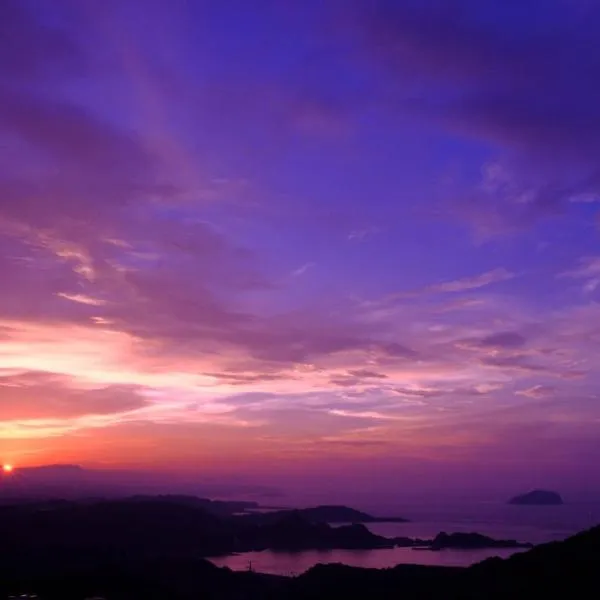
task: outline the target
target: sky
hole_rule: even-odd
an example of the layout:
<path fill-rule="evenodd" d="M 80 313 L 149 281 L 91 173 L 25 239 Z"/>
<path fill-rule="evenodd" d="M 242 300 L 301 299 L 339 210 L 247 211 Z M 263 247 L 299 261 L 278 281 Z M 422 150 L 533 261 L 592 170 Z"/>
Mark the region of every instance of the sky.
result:
<path fill-rule="evenodd" d="M 600 5 L 588 0 L 290 0 L 2 0 L 0 12 L 0 461 L 20 467 L 70 462 L 96 469 L 131 469 L 351 489 L 387 490 L 480 484 L 509 489 L 544 485 L 576 490 L 600 489 L 591 476 L 600 459 Z"/>

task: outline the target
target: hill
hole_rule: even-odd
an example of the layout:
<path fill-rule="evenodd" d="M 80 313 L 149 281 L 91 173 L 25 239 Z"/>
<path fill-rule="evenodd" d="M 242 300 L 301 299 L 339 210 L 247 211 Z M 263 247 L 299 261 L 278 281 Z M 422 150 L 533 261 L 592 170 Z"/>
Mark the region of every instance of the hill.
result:
<path fill-rule="evenodd" d="M 407 522 L 407 520 L 399 517 L 375 517 L 367 513 L 342 505 L 322 505 L 317 507 L 301 509 L 298 511 L 303 517 L 312 522 L 321 523 L 363 523 L 386 522 Z"/>
<path fill-rule="evenodd" d="M 545 490 L 533 490 L 533 491 L 520 495 L 514 497 L 509 500 L 509 504 L 518 505 L 562 505 L 563 501 L 561 497 L 557 492 Z"/>
<path fill-rule="evenodd" d="M 274 522 L 293 513 L 297 514 L 306 520 L 312 523 L 329 523 L 333 524 L 346 523 L 354 523 L 401 522 L 408 522 L 408 520 L 400 517 L 376 517 L 367 513 L 342 505 L 322 505 L 314 507 L 293 509 L 284 509 L 267 512 L 258 512 L 254 513 L 250 512 L 244 516 L 244 518 L 257 524 Z"/>

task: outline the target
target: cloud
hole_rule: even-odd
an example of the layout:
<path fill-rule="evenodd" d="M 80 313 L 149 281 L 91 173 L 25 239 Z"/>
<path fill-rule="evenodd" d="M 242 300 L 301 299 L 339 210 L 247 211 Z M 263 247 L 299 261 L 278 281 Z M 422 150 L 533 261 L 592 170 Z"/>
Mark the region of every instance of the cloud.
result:
<path fill-rule="evenodd" d="M 499 267 L 476 275 L 429 285 L 413 290 L 391 294 L 384 299 L 383 304 L 397 302 L 395 301 L 423 296 L 439 294 L 457 294 L 474 290 L 513 279 L 516 275 L 503 267 Z M 452 310 L 464 307 L 464 302 L 468 302 L 468 306 L 474 306 L 481 303 L 483 300 L 473 299 L 468 300 L 460 300 L 458 307 L 455 303 L 441 307 L 442 311 Z M 373 304 L 382 304 L 379 300 Z"/>
<path fill-rule="evenodd" d="M 372 411 L 353 411 L 338 409 L 334 409 L 330 411 L 332 415 L 362 419 L 371 420 L 402 420 L 403 418 L 399 416 Z"/>
<path fill-rule="evenodd" d="M 291 276 L 294 277 L 298 277 L 304 275 L 308 270 L 313 268 L 316 264 L 313 262 L 309 262 L 304 264 L 298 268 L 292 271 Z"/>
<path fill-rule="evenodd" d="M 84 294 L 77 294 L 59 293 L 58 296 L 70 301 L 86 305 L 93 306 L 101 306 L 105 304 L 105 301 L 101 300 L 102 299 L 93 298 Z"/>
<path fill-rule="evenodd" d="M 537 374 L 550 372 L 549 371 L 548 367 L 542 365 L 530 363 L 527 355 L 521 354 L 512 354 L 514 355 L 494 356 L 486 356 L 481 359 L 482 364 L 492 367 L 499 368 L 503 370 L 508 371 Z"/>
<path fill-rule="evenodd" d="M 88 238 L 88 242 L 104 235 L 108 237 L 120 234 L 114 221 L 120 211 L 135 202 L 151 197 L 169 197 L 172 188 L 160 176 L 161 167 L 156 158 L 145 150 L 143 140 L 134 132 L 127 132 L 97 117 L 88 110 L 65 101 L 44 98 L 28 93 L 10 91 L 0 86 L 0 98 L 3 108 L 0 118 L 0 137 L 18 139 L 24 152 L 36 157 L 25 170 L 22 163 L 16 167 L 9 162 L 0 171 L 0 206 L 2 221 L 9 233 L 11 226 L 18 233 L 28 231 L 32 241 L 59 239 L 75 244 Z"/>
<path fill-rule="evenodd" d="M 546 398 L 553 395 L 556 391 L 554 387 L 550 386 L 542 385 L 535 385 L 535 386 L 515 392 L 519 395 L 530 398 L 537 399 Z"/>
<path fill-rule="evenodd" d="M 434 397 L 444 393 L 442 392 L 444 391 L 433 388 L 418 388 L 414 389 L 410 388 L 395 388 L 391 391 L 396 394 L 400 396 L 412 398 L 413 397 L 421 398 L 425 398 Z"/>
<path fill-rule="evenodd" d="M 202 374 L 216 379 L 220 382 L 232 385 L 244 386 L 256 383 L 286 380 L 294 376 L 292 375 L 286 375 L 279 373 L 272 373 L 232 372 L 207 372 L 207 373 Z"/>
<path fill-rule="evenodd" d="M 83 388 L 73 387 L 73 383 L 68 378 L 47 373 L 26 372 L 16 375 L 8 375 L 0 376 L 0 421 L 33 421 L 47 419 L 59 420 L 90 415 L 103 415 L 124 413 L 146 407 L 148 402 L 133 386 L 110 386 L 98 388 Z"/>
<path fill-rule="evenodd" d="M 498 268 L 478 275 L 432 285 L 424 289 L 425 292 L 434 293 L 454 293 L 477 289 L 493 284 L 509 280 L 515 277 L 515 274 L 503 268 Z"/>
<path fill-rule="evenodd" d="M 597 194 L 586 194 L 582 194 L 576 195 L 570 198 L 570 202 L 574 203 L 583 204 L 589 204 L 596 203 L 600 201 L 600 196 Z"/>
<path fill-rule="evenodd" d="M 557 276 L 560 278 L 568 278 L 584 280 L 583 291 L 587 293 L 593 293 L 600 285 L 600 256 L 587 256 L 579 259 L 579 266 L 574 269 L 561 273 Z"/>
<path fill-rule="evenodd" d="M 136 129 L 123 126 L 123 116 L 99 109 L 95 102 L 82 103 L 64 90 L 80 90 L 81 79 L 100 84 L 124 75 L 118 69 L 110 74 L 98 65 L 97 57 L 70 20 L 82 15 L 61 3 L 51 24 L 46 22 L 42 11 L 29 11 L 26 4 L 10 1 L 2 5 L 2 40 L 15 50 L 0 61 L 0 80 L 5 72 L 11 84 L 0 83 L 0 136 L 14 151 L 0 169 L 0 240 L 6 276 L 0 307 L 1 317 L 17 320 L 63 320 L 76 323 L 108 324 L 136 335 L 158 336 L 184 328 L 183 320 L 192 319 L 198 327 L 209 322 L 215 327 L 242 318 L 239 312 L 223 305 L 222 297 L 232 290 L 255 289 L 268 284 L 258 272 L 251 253 L 231 242 L 227 236 L 203 219 L 196 201 L 203 205 L 206 189 L 190 188 L 189 184 L 157 148 L 151 129 L 140 126 Z M 85 23 L 83 30 L 94 37 L 96 24 Z M 18 86 L 13 75 L 15 70 L 20 70 Z M 194 199 L 183 207 L 181 197 Z M 23 296 L 38 300 L 23 303 Z M 223 194 L 233 193 L 229 185 Z M 47 77 L 54 77 L 49 87 Z"/>
<path fill-rule="evenodd" d="M 450 300 L 436 309 L 439 313 L 458 311 L 468 311 L 472 312 L 473 309 L 484 308 L 486 304 L 486 300 L 482 298 L 470 298 L 459 298 L 454 300 Z"/>
<path fill-rule="evenodd" d="M 348 241 L 361 242 L 370 237 L 378 233 L 382 230 L 378 227 L 371 226 L 366 228 L 353 230 L 348 235 Z"/>
<path fill-rule="evenodd" d="M 539 152 L 545 144 L 568 154 L 572 152 L 585 153 L 597 145 L 598 116 L 596 99 L 600 90 L 589 78 L 600 72 L 600 65 L 594 51 L 595 31 L 600 18 L 600 11 L 594 9 L 585 14 L 558 0 L 550 2 L 541 16 L 535 9 L 535 2 L 528 0 L 511 10 L 501 1 L 462 0 L 449 6 L 441 2 L 397 2 L 378 0 L 367 7 L 363 23 L 374 57 L 386 62 L 397 73 L 428 78 L 431 83 L 446 84 L 446 94 L 439 98 L 438 110 L 473 127 L 483 129 L 485 135 L 497 135 L 499 139 L 534 147 Z M 519 27 L 512 26 L 518 19 Z"/>
<path fill-rule="evenodd" d="M 563 217 L 572 199 L 581 192 L 581 187 L 589 184 L 572 180 L 562 181 L 556 171 L 542 169 L 536 173 L 536 169 L 529 168 L 517 159 L 512 161 L 492 162 L 483 165 L 480 182 L 465 191 L 461 191 L 460 196 L 451 198 L 450 213 L 471 225 L 474 229 L 479 243 L 498 236 L 525 230 L 531 227 L 541 218 Z"/>
<path fill-rule="evenodd" d="M 388 377 L 384 374 L 366 369 L 356 369 L 354 370 L 350 370 L 349 373 L 351 376 L 364 379 L 384 379 Z"/>
<path fill-rule="evenodd" d="M 80 59 L 79 47 L 63 25 L 55 23 L 51 25 L 39 21 L 28 3 L 17 0 L 4 0 L 0 6 L 1 40 L 4 51 L 0 65 L 0 79 L 20 82 L 35 79 L 51 79 L 57 76 L 81 74 L 83 65 Z"/>
<path fill-rule="evenodd" d="M 582 12 L 575 4 L 556 0 L 546 3 L 542 14 L 534 0 L 525 0 L 517 5 L 509 5 L 499 0 L 461 0 L 455 3 L 378 0 L 367 5 L 356 1 L 357 29 L 363 33 L 363 52 L 372 63 L 387 70 L 390 78 L 382 104 L 421 117 L 460 135 L 478 139 L 511 158 L 515 181 L 494 193 L 495 207 L 490 201 L 490 194 L 473 189 L 468 203 L 473 215 L 463 213 L 464 217 L 477 220 L 476 226 L 488 234 L 531 225 L 541 217 L 553 216 L 565 209 L 573 198 L 596 197 L 600 190 L 600 164 L 597 159 L 600 142 L 600 64 L 595 47 L 600 11 L 597 7 Z M 525 205 L 514 202 L 517 197 L 528 197 Z"/>
<path fill-rule="evenodd" d="M 360 449 L 374 447 L 378 448 L 387 446 L 391 444 L 391 442 L 384 440 L 372 440 L 366 439 L 362 440 L 344 439 L 327 439 L 319 441 L 319 444 L 326 446 L 338 446 L 354 448 L 358 448 Z"/>
<path fill-rule="evenodd" d="M 526 339 L 521 334 L 514 332 L 500 332 L 488 336 L 480 341 L 480 345 L 483 347 L 496 348 L 518 348 L 522 346 L 526 343 Z"/>

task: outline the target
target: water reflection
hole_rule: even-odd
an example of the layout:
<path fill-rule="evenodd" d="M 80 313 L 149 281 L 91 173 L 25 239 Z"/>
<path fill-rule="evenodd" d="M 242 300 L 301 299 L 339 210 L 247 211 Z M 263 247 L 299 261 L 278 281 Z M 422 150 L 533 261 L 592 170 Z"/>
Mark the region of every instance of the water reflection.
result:
<path fill-rule="evenodd" d="M 467 566 L 494 556 L 506 558 L 517 551 L 509 549 L 468 550 L 447 550 L 436 552 L 414 550 L 410 548 L 391 548 L 393 549 L 306 551 L 294 553 L 267 551 L 242 553 L 237 555 L 211 559 L 215 565 L 228 567 L 233 570 L 247 570 L 250 564 L 255 571 L 264 573 L 284 575 L 297 575 L 320 563 L 341 563 L 352 566 L 368 568 L 389 568 L 401 563 L 412 564 L 446 566 Z"/>

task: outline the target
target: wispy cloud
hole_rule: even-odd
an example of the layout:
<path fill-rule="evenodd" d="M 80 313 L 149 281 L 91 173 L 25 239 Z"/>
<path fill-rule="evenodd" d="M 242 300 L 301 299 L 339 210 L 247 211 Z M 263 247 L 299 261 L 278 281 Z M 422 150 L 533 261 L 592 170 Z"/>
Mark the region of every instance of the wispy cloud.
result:
<path fill-rule="evenodd" d="M 546 398 L 551 396 L 555 393 L 556 389 L 551 386 L 541 385 L 537 385 L 526 389 L 520 390 L 516 392 L 519 395 L 524 396 L 530 398 L 537 399 Z"/>
<path fill-rule="evenodd" d="M 388 303 L 423 296 L 442 294 L 458 294 L 463 292 L 467 292 L 511 280 L 516 277 L 516 274 L 502 267 L 498 268 L 475 275 L 428 285 L 421 288 L 394 293 L 389 295 L 383 301 L 375 301 L 374 304 Z M 481 304 L 482 300 L 471 298 L 466 300 L 461 300 L 458 306 L 454 303 L 449 305 L 447 304 L 442 307 L 442 311 L 475 306 Z"/>
<path fill-rule="evenodd" d="M 442 3 L 393 2 L 355 3 L 359 30 L 364 32 L 364 54 L 375 64 L 386 69 L 392 82 L 403 82 L 390 90 L 396 108 L 411 111 L 412 115 L 440 124 L 456 134 L 478 139 L 491 146 L 503 148 L 502 155 L 510 157 L 518 177 L 505 181 L 491 194 L 472 187 L 473 201 L 462 215 L 473 223 L 479 232 L 487 235 L 531 227 L 542 218 L 555 217 L 564 210 L 576 207 L 572 200 L 598 196 L 599 100 L 600 91 L 593 81 L 599 69 L 594 48 L 600 17 L 599 10 L 580 11 L 574 5 L 558 1 L 551 1 L 541 16 L 533 0 L 524 0 L 514 14 L 508 19 L 505 5 L 500 2 L 465 0 L 450 7 Z"/>
<path fill-rule="evenodd" d="M 426 287 L 423 291 L 429 293 L 453 293 L 477 289 L 497 283 L 509 280 L 515 277 L 515 274 L 504 268 L 498 268 L 475 276 L 462 278 L 457 280 L 444 282 Z"/>
<path fill-rule="evenodd" d="M 600 256 L 587 256 L 579 259 L 579 266 L 571 270 L 566 271 L 558 275 L 559 278 L 570 278 L 580 280 L 584 280 L 583 287 L 583 291 L 586 293 L 593 293 L 600 285 Z"/>
<path fill-rule="evenodd" d="M 294 277 L 299 277 L 303 275 L 315 267 L 315 263 L 313 262 L 309 262 L 304 264 L 298 268 L 292 271 L 291 276 Z"/>
<path fill-rule="evenodd" d="M 72 294 L 61 292 L 58 296 L 71 301 L 82 304 L 93 306 L 102 306 L 107 303 L 104 300 L 96 298 L 83 294 Z"/>
<path fill-rule="evenodd" d="M 348 234 L 348 240 L 355 242 L 360 242 L 365 240 L 370 237 L 380 233 L 381 229 L 377 227 L 372 226 L 361 229 L 357 229 L 352 231 Z"/>

